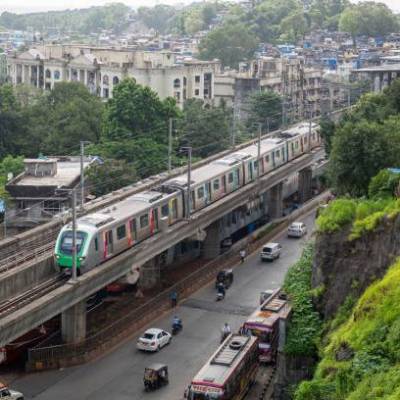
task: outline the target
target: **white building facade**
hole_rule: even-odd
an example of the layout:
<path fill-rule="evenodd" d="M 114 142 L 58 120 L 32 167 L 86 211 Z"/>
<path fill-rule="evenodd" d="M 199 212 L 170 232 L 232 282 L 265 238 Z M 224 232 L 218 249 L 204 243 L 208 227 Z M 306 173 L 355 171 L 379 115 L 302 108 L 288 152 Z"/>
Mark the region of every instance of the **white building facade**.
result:
<path fill-rule="evenodd" d="M 19 54 L 8 56 L 7 64 L 9 80 L 15 85 L 20 84 L 28 84 L 50 91 L 58 81 L 75 81 L 80 82 L 88 88 L 90 92 L 106 99 L 112 97 L 114 88 L 123 78 L 130 77 L 135 79 L 138 84 L 148 86 L 158 93 L 161 99 L 172 96 L 176 99 L 178 106 L 182 107 L 185 99 L 196 98 L 207 101 L 214 98 L 214 78 L 220 69 L 220 63 L 216 61 L 201 61 L 195 60 L 179 61 L 174 53 L 168 52 L 150 52 L 134 50 L 70 45 L 42 45 Z"/>

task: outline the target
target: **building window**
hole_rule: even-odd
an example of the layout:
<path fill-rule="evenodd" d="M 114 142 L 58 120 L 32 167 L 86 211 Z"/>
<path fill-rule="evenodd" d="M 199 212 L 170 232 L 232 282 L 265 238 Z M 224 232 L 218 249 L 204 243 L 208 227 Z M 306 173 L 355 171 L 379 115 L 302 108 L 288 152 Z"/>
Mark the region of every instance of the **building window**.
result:
<path fill-rule="evenodd" d="M 195 83 L 200 83 L 200 77 L 201 76 L 197 75 L 195 77 Z"/>
<path fill-rule="evenodd" d="M 179 80 L 178 78 L 174 80 L 173 85 L 174 88 L 180 88 L 181 85 L 180 80 L 180 78 Z"/>
<path fill-rule="evenodd" d="M 176 102 L 180 102 L 180 92 L 174 92 L 174 98 L 178 101 Z"/>
<path fill-rule="evenodd" d="M 198 187 L 197 194 L 197 198 L 200 199 L 204 197 L 204 187 L 200 187 L 199 189 Z"/>
<path fill-rule="evenodd" d="M 142 229 L 148 226 L 149 222 L 148 215 L 146 214 L 141 216 L 140 217 L 140 226 Z"/>
<path fill-rule="evenodd" d="M 104 85 L 108 85 L 109 83 L 109 79 L 108 75 L 104 75 L 103 78 L 103 83 Z"/>
<path fill-rule="evenodd" d="M 59 80 L 60 78 L 60 72 L 59 70 L 55 70 L 54 73 L 54 78 L 55 80 Z"/>
<path fill-rule="evenodd" d="M 109 89 L 107 88 L 103 88 L 103 96 L 104 98 L 108 98 L 109 96 Z"/>
<path fill-rule="evenodd" d="M 217 179 L 213 181 L 213 188 L 215 191 L 219 190 L 220 186 L 220 181 L 221 180 Z"/>
<path fill-rule="evenodd" d="M 187 78 L 185 77 L 183 77 L 183 86 L 186 86 L 187 84 Z"/>
<path fill-rule="evenodd" d="M 195 89 L 195 93 L 194 91 L 195 95 L 195 96 L 199 96 L 200 91 L 198 90 L 200 89 Z"/>
<path fill-rule="evenodd" d="M 119 78 L 116 76 L 114 76 L 113 79 L 113 85 L 115 85 L 119 84 Z"/>
<path fill-rule="evenodd" d="M 168 204 L 164 204 L 161 209 L 161 213 L 162 217 L 168 217 L 169 213 L 169 208 Z"/>
<path fill-rule="evenodd" d="M 233 181 L 233 173 L 229 173 L 228 178 L 228 183 L 232 183 Z"/>
<path fill-rule="evenodd" d="M 120 240 L 126 237 L 126 226 L 124 225 L 120 225 L 122 226 L 117 227 L 117 239 Z"/>
<path fill-rule="evenodd" d="M 45 74 L 45 78 L 51 78 L 51 71 L 48 69 L 46 69 Z"/>

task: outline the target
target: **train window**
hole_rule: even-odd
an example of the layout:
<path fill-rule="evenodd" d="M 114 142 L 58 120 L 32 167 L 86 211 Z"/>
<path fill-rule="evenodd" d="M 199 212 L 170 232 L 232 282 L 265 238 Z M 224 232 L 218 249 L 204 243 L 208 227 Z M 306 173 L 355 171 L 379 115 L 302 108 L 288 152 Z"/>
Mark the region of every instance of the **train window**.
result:
<path fill-rule="evenodd" d="M 265 158 L 265 162 L 268 163 L 269 163 L 269 155 L 266 155 Z"/>
<path fill-rule="evenodd" d="M 164 204 L 161 209 L 161 213 L 162 217 L 168 217 L 169 215 L 169 206 L 168 204 Z"/>
<path fill-rule="evenodd" d="M 143 228 L 147 227 L 149 223 L 148 215 L 146 214 L 141 216 L 140 217 L 140 227 Z"/>
<path fill-rule="evenodd" d="M 200 199 L 204 197 L 204 187 L 200 187 L 199 189 L 198 187 L 197 194 L 197 198 Z"/>
<path fill-rule="evenodd" d="M 120 240 L 126 237 L 126 226 L 124 225 L 120 225 L 122 226 L 117 227 L 117 240 Z"/>
<path fill-rule="evenodd" d="M 213 181 L 213 189 L 216 190 L 214 191 L 219 190 L 220 186 L 220 181 L 221 180 L 217 179 Z"/>
<path fill-rule="evenodd" d="M 98 239 L 97 236 L 94 240 L 95 251 L 98 251 Z"/>
<path fill-rule="evenodd" d="M 277 150 L 275 154 L 278 159 L 280 156 L 280 150 Z"/>
<path fill-rule="evenodd" d="M 258 161 L 254 161 L 254 169 L 257 170 L 258 168 Z"/>
<path fill-rule="evenodd" d="M 232 183 L 233 181 L 233 173 L 229 173 L 228 178 L 228 183 Z"/>

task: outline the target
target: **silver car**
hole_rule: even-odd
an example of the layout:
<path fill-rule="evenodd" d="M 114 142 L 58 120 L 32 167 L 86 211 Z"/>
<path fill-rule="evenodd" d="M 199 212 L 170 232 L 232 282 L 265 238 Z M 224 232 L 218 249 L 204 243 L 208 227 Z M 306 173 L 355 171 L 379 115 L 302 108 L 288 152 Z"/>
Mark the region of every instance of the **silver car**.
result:
<path fill-rule="evenodd" d="M 306 225 L 302 222 L 294 222 L 289 226 L 288 231 L 288 237 L 300 238 L 305 235 L 306 235 L 307 231 L 307 229 Z"/>

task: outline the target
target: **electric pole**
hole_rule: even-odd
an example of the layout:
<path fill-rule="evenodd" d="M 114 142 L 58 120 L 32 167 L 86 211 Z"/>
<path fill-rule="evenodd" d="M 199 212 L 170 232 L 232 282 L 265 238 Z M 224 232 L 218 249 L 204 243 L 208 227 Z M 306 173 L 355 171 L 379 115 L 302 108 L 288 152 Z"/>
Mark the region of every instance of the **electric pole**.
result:
<path fill-rule="evenodd" d="M 261 146 L 262 128 L 262 123 L 259 123 L 258 130 L 258 144 L 257 163 L 257 181 L 259 181 L 260 175 L 260 164 L 261 150 Z"/>
<path fill-rule="evenodd" d="M 172 138 L 173 122 L 173 118 L 169 118 L 169 126 L 168 145 L 168 174 L 171 174 L 172 164 Z"/>
<path fill-rule="evenodd" d="M 191 214 L 191 179 L 192 159 L 192 147 L 183 147 L 182 146 L 181 151 L 187 152 L 188 158 L 187 182 L 187 187 L 186 206 L 186 218 L 190 220 Z"/>
<path fill-rule="evenodd" d="M 77 261 L 76 240 L 76 190 L 72 189 L 71 193 L 72 205 L 72 281 L 76 282 L 77 276 Z"/>

